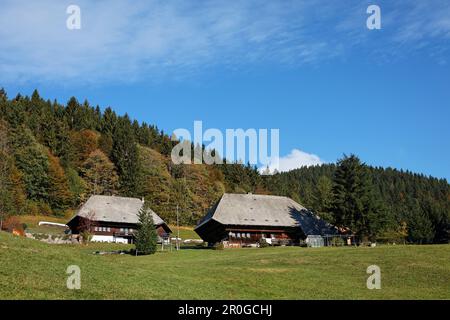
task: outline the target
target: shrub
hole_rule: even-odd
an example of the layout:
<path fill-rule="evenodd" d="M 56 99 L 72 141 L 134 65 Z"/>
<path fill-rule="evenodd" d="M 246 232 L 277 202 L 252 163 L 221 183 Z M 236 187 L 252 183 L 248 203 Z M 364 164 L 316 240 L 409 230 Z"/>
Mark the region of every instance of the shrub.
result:
<path fill-rule="evenodd" d="M 32 215 L 39 215 L 40 212 L 38 206 L 36 202 L 32 201 L 28 201 L 26 205 L 26 210 L 27 214 Z"/>
<path fill-rule="evenodd" d="M 339 237 L 333 237 L 331 241 L 331 245 L 334 246 L 344 246 L 346 244 L 344 239 L 343 239 Z"/>
<path fill-rule="evenodd" d="M 53 213 L 51 208 L 49 204 L 45 202 L 41 201 L 38 203 L 39 213 L 39 214 L 47 216 L 51 216 Z"/>
<path fill-rule="evenodd" d="M 81 230 L 80 235 L 81 235 L 83 244 L 86 244 L 92 240 L 93 234 L 86 230 L 82 231 Z"/>
<path fill-rule="evenodd" d="M 270 246 L 270 244 L 263 238 L 261 238 L 258 243 L 260 248 L 265 248 Z"/>
<path fill-rule="evenodd" d="M 15 216 L 10 216 L 3 224 L 3 228 L 9 232 L 13 232 L 13 230 L 21 231 L 25 230 L 23 228 L 23 226 L 20 222 L 19 218 Z"/>
<path fill-rule="evenodd" d="M 213 250 L 224 250 L 225 247 L 224 246 L 223 242 L 219 242 L 221 243 L 217 243 L 213 246 Z"/>
<path fill-rule="evenodd" d="M 407 232 L 406 235 L 402 232 L 395 230 L 387 230 L 380 234 L 375 240 L 381 243 L 400 243 L 404 244 L 406 242 Z"/>

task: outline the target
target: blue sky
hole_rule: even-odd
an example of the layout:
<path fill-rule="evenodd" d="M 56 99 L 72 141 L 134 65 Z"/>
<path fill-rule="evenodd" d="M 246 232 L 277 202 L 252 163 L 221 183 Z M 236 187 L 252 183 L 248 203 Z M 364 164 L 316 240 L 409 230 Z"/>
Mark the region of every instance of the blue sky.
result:
<path fill-rule="evenodd" d="M 0 84 L 12 96 L 19 92 L 29 95 L 36 87 L 42 96 L 64 102 L 73 94 L 80 100 L 88 99 L 94 105 L 109 106 L 138 120 L 156 124 L 167 132 L 180 128 L 193 129 L 194 120 L 202 120 L 205 128 L 280 128 L 280 153 L 287 169 L 305 164 L 334 161 L 345 153 L 355 153 L 370 165 L 401 168 L 450 179 L 450 3 L 446 1 L 233 1 L 40 1 L 35 2 L 2 0 L 0 16 Z M 81 7 L 81 30 L 66 30 L 66 8 L 71 3 Z M 368 4 L 378 4 L 381 9 L 382 29 L 370 31 L 366 27 Z"/>

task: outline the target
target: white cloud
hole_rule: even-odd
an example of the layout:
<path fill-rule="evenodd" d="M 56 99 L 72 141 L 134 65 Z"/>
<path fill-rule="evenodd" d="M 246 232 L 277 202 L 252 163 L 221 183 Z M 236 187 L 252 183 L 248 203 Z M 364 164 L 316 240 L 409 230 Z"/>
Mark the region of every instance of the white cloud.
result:
<path fill-rule="evenodd" d="M 314 154 L 307 153 L 301 150 L 297 149 L 293 149 L 289 154 L 285 156 L 278 159 L 274 159 L 268 166 L 271 174 L 275 171 L 275 170 L 279 172 L 284 172 L 299 168 L 306 166 L 308 167 L 310 166 L 319 165 L 324 163 L 324 161 L 320 159 L 320 157 Z M 260 172 L 263 172 L 267 170 L 267 167 L 263 168 L 260 168 Z"/>
<path fill-rule="evenodd" d="M 247 0 L 243 1 L 215 0 L 115 0 L 103 1 L 77 0 L 76 4 L 81 8 L 81 30 L 70 30 L 66 29 L 67 7 L 74 1 L 62 0 L 3 0 L 0 12 L 0 83 L 40 82 L 94 84 L 105 82 L 123 82 L 171 78 L 182 79 L 219 65 L 236 69 L 248 64 L 263 63 L 283 64 L 296 67 L 335 58 L 357 48 L 378 53 L 405 52 L 405 47 L 442 53 L 434 59 L 441 61 L 448 53 L 446 44 L 450 35 L 450 6 L 448 1 L 434 0 L 432 4 L 416 1 L 405 3 L 381 2 L 383 36 L 374 41 L 370 32 L 365 28 L 366 4 L 359 1 L 327 1 L 321 0 L 299 1 L 292 0 L 280 1 Z"/>
<path fill-rule="evenodd" d="M 94 83 L 105 81 L 116 82 L 160 78 L 166 75 L 181 77 L 215 65 L 237 65 L 264 60 L 293 60 L 287 56 L 294 56 L 298 62 L 312 60 L 315 55 L 326 52 L 326 48 L 317 41 L 309 41 L 310 47 L 301 46 L 295 47 L 291 43 L 302 43 L 302 33 L 291 32 L 290 28 L 300 28 L 304 23 L 300 16 L 294 20 L 292 9 L 298 12 L 304 5 L 294 5 L 289 1 L 282 3 L 265 3 L 257 1 L 167 1 L 157 0 L 151 1 L 127 0 L 96 1 L 80 0 L 76 3 L 81 9 L 81 30 L 67 30 L 66 25 L 66 8 L 72 2 L 45 0 L 37 2 L 5 0 L 0 13 L 0 82 L 39 81 L 71 81 Z"/>

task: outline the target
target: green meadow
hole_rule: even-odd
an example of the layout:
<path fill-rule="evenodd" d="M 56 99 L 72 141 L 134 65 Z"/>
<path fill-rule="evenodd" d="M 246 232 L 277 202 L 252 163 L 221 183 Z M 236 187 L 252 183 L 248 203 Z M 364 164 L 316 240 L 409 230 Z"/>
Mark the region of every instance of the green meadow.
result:
<path fill-rule="evenodd" d="M 374 248 L 319 248 L 279 247 L 275 248 L 218 250 L 186 248 L 179 251 L 161 252 L 151 256 L 111 255 L 93 255 L 94 250 L 126 249 L 130 246 L 101 244 L 77 245 L 51 245 L 34 240 L 16 237 L 0 231 L 0 299 L 450 299 L 450 245 L 416 246 L 382 246 Z M 69 265 L 78 265 L 81 270 L 81 290 L 69 290 L 66 286 L 67 277 L 66 270 Z M 367 290 L 366 283 L 368 276 L 367 267 L 371 265 L 378 265 L 381 269 L 381 290 Z"/>

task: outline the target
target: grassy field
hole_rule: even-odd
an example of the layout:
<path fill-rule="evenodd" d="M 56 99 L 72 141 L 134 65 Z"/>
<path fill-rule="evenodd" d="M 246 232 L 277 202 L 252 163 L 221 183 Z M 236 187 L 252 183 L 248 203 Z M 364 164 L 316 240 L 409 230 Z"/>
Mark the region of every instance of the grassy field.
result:
<path fill-rule="evenodd" d="M 36 215 L 38 216 L 30 215 L 20 215 L 16 217 L 19 221 L 27 226 L 26 232 L 33 233 L 42 233 L 52 235 L 64 235 L 65 228 L 54 226 L 42 225 L 44 226 L 39 226 L 40 221 L 52 222 L 64 224 L 69 221 L 70 217 L 62 217 L 44 216 Z"/>
<path fill-rule="evenodd" d="M 71 245 L 50 245 L 33 240 L 15 237 L 0 231 L 0 299 L 7 299 L 436 299 L 450 299 L 450 246 L 400 246 L 369 248 L 299 248 L 295 247 L 254 249 L 241 249 L 218 251 L 206 249 L 187 249 L 176 252 L 160 252 L 155 255 L 137 257 L 126 255 L 97 256 L 92 254 L 95 250 L 127 248 L 121 245 L 91 244 L 87 246 Z M 380 266 L 382 274 L 382 290 L 370 290 L 366 289 L 367 267 L 374 264 Z M 81 269 L 81 290 L 73 291 L 66 288 L 66 268 L 70 265 L 78 265 Z"/>
<path fill-rule="evenodd" d="M 186 239 L 200 239 L 200 238 L 197 233 L 193 230 L 195 228 L 191 227 L 180 226 L 179 234 L 181 239 L 185 240 Z M 170 227 L 173 233 L 172 232 L 172 237 L 177 237 L 177 227 L 173 225 L 168 226 Z"/>

